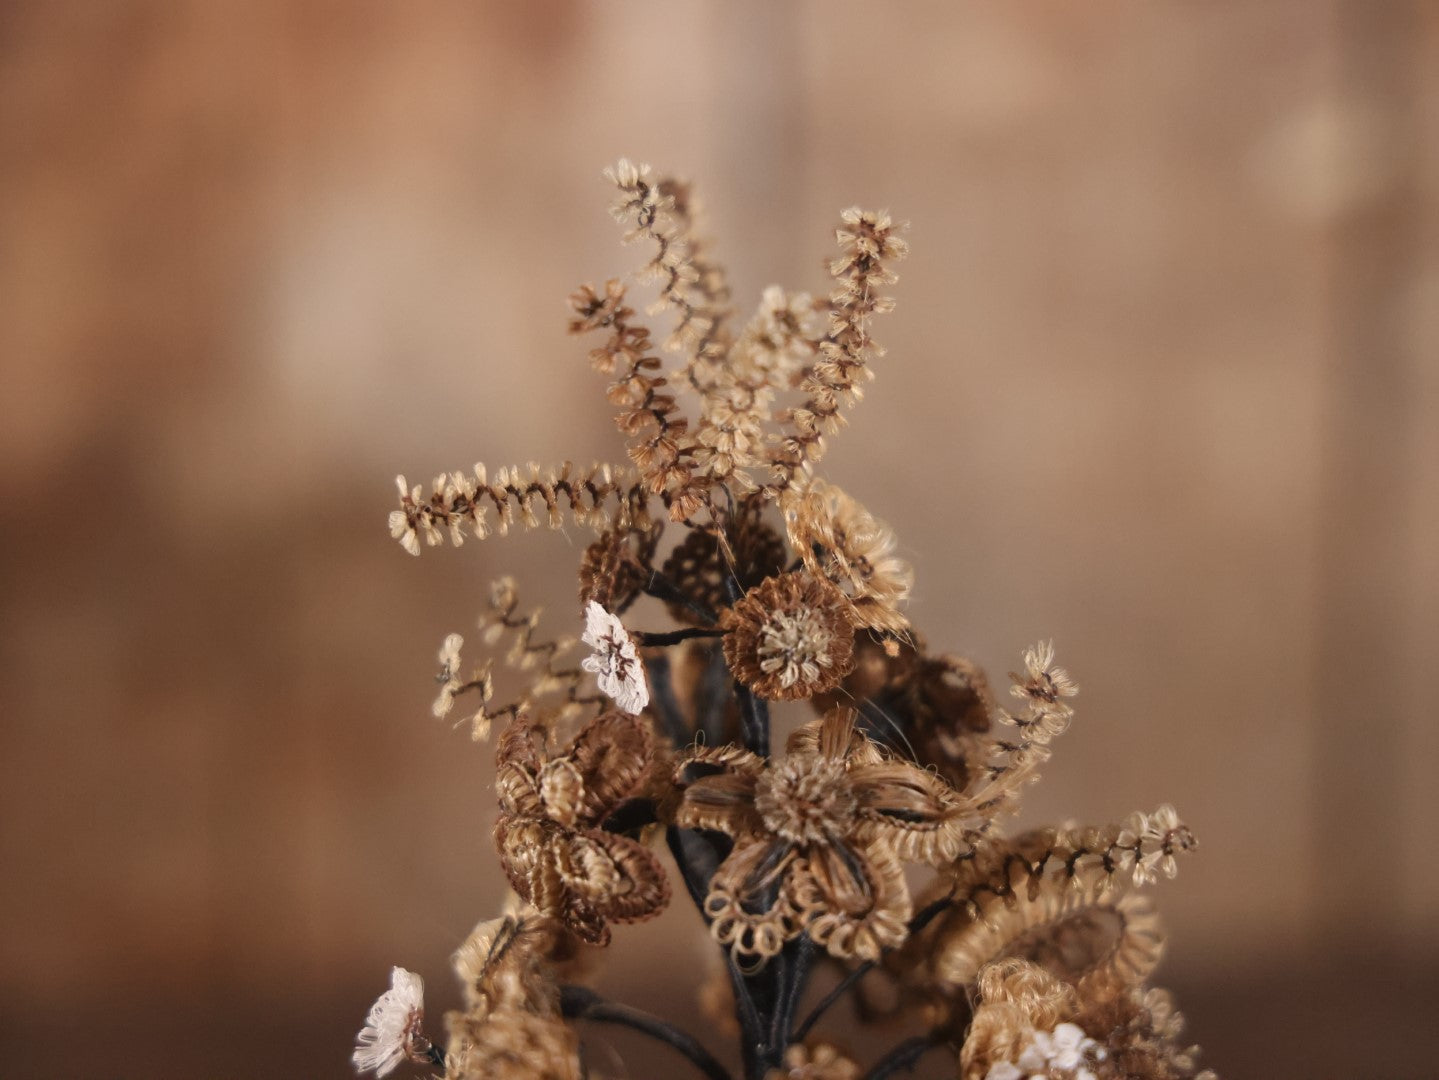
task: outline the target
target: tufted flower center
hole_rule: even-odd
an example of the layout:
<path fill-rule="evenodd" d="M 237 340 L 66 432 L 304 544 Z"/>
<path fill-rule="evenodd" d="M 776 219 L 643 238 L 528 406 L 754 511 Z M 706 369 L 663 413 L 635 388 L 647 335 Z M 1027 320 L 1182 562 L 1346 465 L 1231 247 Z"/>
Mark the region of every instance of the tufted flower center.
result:
<path fill-rule="evenodd" d="M 821 611 L 805 607 L 792 611 L 775 611 L 770 613 L 759 634 L 757 651 L 760 669 L 766 674 L 777 675 L 781 686 L 787 688 L 802 680 L 807 683 L 816 683 L 831 662 L 828 651 L 834 636 Z"/>
<path fill-rule="evenodd" d="M 759 779 L 754 805 L 771 832 L 793 843 L 818 843 L 844 836 L 851 827 L 857 807 L 842 762 L 813 758 L 790 758 L 778 762 Z"/>

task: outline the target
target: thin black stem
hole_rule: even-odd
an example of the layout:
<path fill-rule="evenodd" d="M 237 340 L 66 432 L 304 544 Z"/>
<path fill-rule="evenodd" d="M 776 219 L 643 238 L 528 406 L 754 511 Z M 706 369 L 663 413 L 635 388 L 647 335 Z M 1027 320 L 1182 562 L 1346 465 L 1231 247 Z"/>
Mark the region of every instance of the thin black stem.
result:
<path fill-rule="evenodd" d="M 714 624 L 718 617 L 715 611 L 685 594 L 675 583 L 656 570 L 652 570 L 643 589 L 645 593 L 667 603 L 683 607 L 692 613 L 702 622 L 708 625 Z"/>
<path fill-rule="evenodd" d="M 784 969 L 781 980 L 780 992 L 771 1026 L 771 1044 L 783 1049 L 793 1041 L 789 1036 L 798 1003 L 808 982 L 815 945 L 806 933 L 797 939 L 792 962 Z"/>
<path fill-rule="evenodd" d="M 763 1036 L 763 1048 L 759 1070 L 762 1076 L 780 1063 L 784 1046 L 776 1026 L 776 1019 L 782 1007 L 781 1002 L 788 979 L 792 956 L 787 943 L 786 948 L 770 959 L 750 981 L 758 984 L 765 1008 L 766 1020 Z"/>
<path fill-rule="evenodd" d="M 865 1075 L 864 1080 L 882 1080 L 901 1070 L 911 1071 L 923 1055 L 941 1044 L 934 1035 L 920 1035 L 906 1039 L 881 1058 Z"/>
<path fill-rule="evenodd" d="M 952 891 L 931 902 L 912 917 L 907 927 L 908 935 L 912 936 L 921 931 L 940 914 L 952 906 Z"/>
<path fill-rule="evenodd" d="M 700 627 L 691 627 L 663 633 L 643 632 L 632 632 L 632 637 L 642 646 L 667 646 L 695 638 L 712 638 L 724 636 L 725 631 L 716 628 Z"/>
<path fill-rule="evenodd" d="M 704 1075 L 712 1080 L 732 1080 L 727 1070 L 692 1036 L 645 1012 L 626 1005 L 608 1001 L 587 987 L 565 986 L 561 988 L 561 1012 L 567 1018 L 614 1024 L 630 1028 L 666 1044 L 684 1056 Z"/>
<path fill-rule="evenodd" d="M 741 971 L 730 952 L 726 951 L 726 963 L 736 1004 L 736 1013 L 741 1029 L 740 1035 L 743 1067 L 747 1080 L 759 1080 L 768 1070 L 764 1055 L 766 1047 L 763 1021 L 753 999 L 753 980 Z"/>
<path fill-rule="evenodd" d="M 839 983 L 818 1002 L 806 1018 L 793 1032 L 792 1041 L 797 1042 L 802 1041 L 824 1013 L 839 1000 L 876 966 L 876 961 L 866 961 L 847 973 Z M 950 906 L 951 897 L 947 895 L 927 905 L 910 920 L 908 927 L 909 937 L 921 931 L 936 917 Z"/>
<path fill-rule="evenodd" d="M 868 961 L 853 969 L 830 991 L 818 1002 L 807 1016 L 793 1032 L 792 1037 L 793 1042 L 801 1042 L 826 1011 L 838 1001 L 864 977 L 875 965 L 873 961 Z"/>
<path fill-rule="evenodd" d="M 432 1043 L 428 1047 L 427 1054 L 428 1060 L 439 1068 L 444 1069 L 446 1061 L 446 1054 L 444 1050 Z"/>

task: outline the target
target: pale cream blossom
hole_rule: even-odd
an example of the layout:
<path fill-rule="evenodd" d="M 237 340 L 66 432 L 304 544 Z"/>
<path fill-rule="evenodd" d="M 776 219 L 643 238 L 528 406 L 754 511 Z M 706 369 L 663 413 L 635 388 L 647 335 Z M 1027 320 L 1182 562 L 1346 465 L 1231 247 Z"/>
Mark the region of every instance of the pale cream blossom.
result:
<path fill-rule="evenodd" d="M 403 548 L 412 555 L 417 556 L 422 552 L 417 529 L 410 512 L 421 500 L 421 488 L 417 485 L 411 488 L 402 474 L 395 479 L 402 505 L 402 509 L 391 511 L 388 521 L 391 536 L 400 542 Z"/>
<path fill-rule="evenodd" d="M 1095 1073 L 1089 1066 L 1105 1058 L 1106 1052 L 1096 1040 L 1088 1037 L 1078 1025 L 1066 1022 L 1056 1026 L 1053 1031 L 1034 1030 L 1016 1061 L 995 1061 L 985 1074 L 985 1080 L 1046 1080 L 1061 1078 L 1065 1080 L 1095 1080 Z"/>
<path fill-rule="evenodd" d="M 608 612 L 594 600 L 586 605 L 586 628 L 581 640 L 595 650 L 593 655 L 582 660 L 581 665 L 583 669 L 596 675 L 600 690 L 612 699 L 620 709 L 633 715 L 639 714 L 649 703 L 649 693 L 642 664 L 633 641 L 618 617 Z"/>
<path fill-rule="evenodd" d="M 460 653 L 464 640 L 461 635 L 453 633 L 445 638 L 438 653 L 441 669 L 435 680 L 441 685 L 431 710 L 436 718 L 443 718 L 451 711 L 456 694 L 463 688 L 464 682 L 459 673 L 461 661 Z"/>
<path fill-rule="evenodd" d="M 423 999 L 423 980 L 419 975 L 397 966 L 392 969 L 390 987 L 371 1006 L 365 1025 L 358 1034 L 352 1060 L 357 1072 L 372 1072 L 378 1077 L 385 1077 L 406 1059 L 418 1062 L 429 1061 L 430 1044 L 421 1032 L 424 1014 Z"/>

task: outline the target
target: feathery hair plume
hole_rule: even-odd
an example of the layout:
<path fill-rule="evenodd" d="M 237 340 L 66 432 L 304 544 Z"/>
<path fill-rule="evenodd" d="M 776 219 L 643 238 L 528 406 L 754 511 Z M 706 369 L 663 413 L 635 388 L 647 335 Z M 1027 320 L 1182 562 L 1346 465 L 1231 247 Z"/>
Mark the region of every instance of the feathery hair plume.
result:
<path fill-rule="evenodd" d="M 872 316 L 893 311 L 894 299 L 878 295 L 877 290 L 898 280 L 890 266 L 906 256 L 909 247 L 897 234 L 905 225 L 896 225 L 886 212 L 864 211 L 856 207 L 843 212 L 836 236 L 842 254 L 830 263 L 830 273 L 838 283 L 830 298 L 830 330 L 819 346 L 819 357 L 800 383 L 807 400 L 787 414 L 794 431 L 779 439 L 771 455 L 772 487 L 778 496 L 796 485 L 804 468 L 813 466 L 823 453 L 823 436 L 836 432 L 843 423 L 842 410 L 860 400 L 863 383 L 874 377 L 867 364 L 871 356 L 883 356 L 883 351 L 868 335 Z"/>
<path fill-rule="evenodd" d="M 589 352 L 591 363 L 598 371 L 615 377 L 606 392 L 609 400 L 623 409 L 615 418 L 619 430 L 632 438 L 628 452 L 648 492 L 665 497 L 674 519 L 681 522 L 691 516 L 707 499 L 707 487 L 695 478 L 691 442 L 687 436 L 688 420 L 674 416 L 678 409 L 674 396 L 666 390 L 667 380 L 656 374 L 662 361 L 649 354 L 649 330 L 630 323 L 635 311 L 623 304 L 624 288 L 612 279 L 602 295 L 587 284 L 570 296 L 575 314 L 570 323 L 570 331 L 577 334 L 604 327 L 610 334 L 603 344 Z"/>
<path fill-rule="evenodd" d="M 596 524 L 605 519 L 607 501 L 633 499 L 638 485 L 626 471 L 615 472 L 609 465 L 595 465 L 577 474 L 569 461 L 557 468 L 544 469 L 533 463 L 523 470 L 518 467 L 501 468 L 491 483 L 485 465 L 476 463 L 472 475 L 461 472 L 443 473 L 434 478 L 428 499 L 423 496 L 421 485 L 409 486 L 403 474 L 396 479 L 401 507 L 389 514 L 390 533 L 410 554 L 419 556 L 421 535 L 429 546 L 440 545 L 447 536 L 454 547 L 463 544 L 465 529 L 481 540 L 490 534 L 486 503 L 496 511 L 496 529 L 504 536 L 517 517 L 526 528 L 535 528 L 542 523 L 552 530 L 564 526 L 566 506 L 572 519 L 581 524 Z"/>
<path fill-rule="evenodd" d="M 730 313 L 730 291 L 723 269 L 706 258 L 695 230 L 698 206 L 691 184 L 673 177 L 654 178 L 649 166 L 622 159 L 603 174 L 621 193 L 611 210 L 617 221 L 632 226 L 623 239 L 628 243 L 649 241 L 655 250 L 640 276 L 659 283 L 659 296 L 655 310 L 673 310 L 678 323 L 665 343 L 666 349 L 687 354 L 682 379 L 703 398 L 711 391 L 717 374 L 725 362 L 730 343 L 724 324 Z"/>

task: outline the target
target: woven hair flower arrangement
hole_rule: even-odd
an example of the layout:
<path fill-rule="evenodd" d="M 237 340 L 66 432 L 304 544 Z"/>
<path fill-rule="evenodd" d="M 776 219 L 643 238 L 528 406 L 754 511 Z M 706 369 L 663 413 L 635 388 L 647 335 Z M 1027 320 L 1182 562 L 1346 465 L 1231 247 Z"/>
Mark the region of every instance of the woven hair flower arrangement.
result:
<path fill-rule="evenodd" d="M 625 1025 L 661 1043 L 673 1067 L 716 1080 L 876 1080 L 926 1063 L 961 1080 L 1206 1080 L 1166 993 L 1146 986 L 1164 942 L 1143 885 L 1173 873 L 1195 839 L 1170 806 L 1106 827 L 1054 827 L 1009 835 L 1000 825 L 1070 722 L 1076 686 L 1046 643 L 1026 651 L 1005 708 L 974 663 L 930 650 L 903 613 L 913 578 L 882 521 L 813 471 L 883 352 L 869 334 L 907 248 L 889 215 L 852 209 L 842 213 L 826 297 L 769 288 L 748 323 L 736 324 L 725 277 L 696 238 L 691 188 L 623 161 L 606 174 L 619 192 L 613 213 L 650 254 L 642 272 L 673 321 L 662 347 L 679 361 L 668 373 L 618 280 L 574 293 L 570 331 L 586 336 L 629 453 L 624 466 L 485 469 L 440 474 L 427 491 L 401 479 L 389 530 L 407 552 L 513 527 L 584 525 L 595 533 L 580 559 L 573 639 L 542 640 L 508 578 L 495 584 L 479 630 L 494 656 L 467 664 L 461 634 L 443 640 L 436 716 L 462 711 L 476 741 L 496 736 L 496 852 L 513 891 L 508 912 L 481 923 L 454 956 L 464 1003 L 446 1017 L 447 1038 L 429 1041 L 419 978 L 397 967 L 357 1041 L 355 1068 L 382 1076 L 410 1062 L 454 1080 L 605 1077 L 612 1060 L 586 1051 L 589 1025 Z M 659 916 L 673 896 L 661 844 L 717 948 L 723 975 L 690 988 L 739 1044 L 718 1047 L 583 985 L 594 952 L 632 943 L 625 926 Z M 915 1033 L 863 1063 L 833 1025 L 833 1007 L 849 998 L 867 1022 L 899 1013 Z M 771 703 L 807 703 L 809 712 L 781 742 L 772 735 Z M 496 702 L 494 659 L 524 674 L 520 697 Z M 629 613 L 643 596 L 660 602 L 640 609 L 678 624 L 658 629 Z M 883 1009 L 870 991 L 878 980 L 889 984 Z M 812 992 L 823 968 L 831 991 Z"/>

